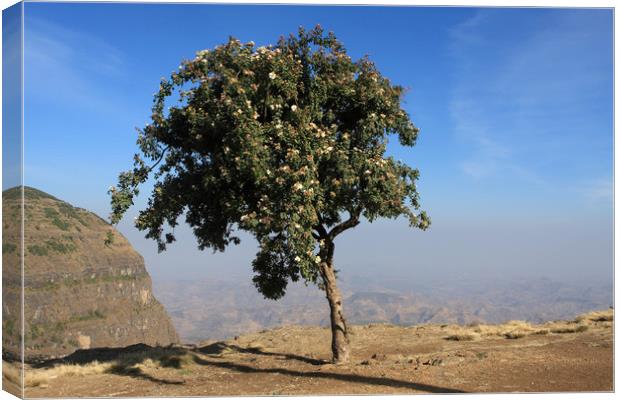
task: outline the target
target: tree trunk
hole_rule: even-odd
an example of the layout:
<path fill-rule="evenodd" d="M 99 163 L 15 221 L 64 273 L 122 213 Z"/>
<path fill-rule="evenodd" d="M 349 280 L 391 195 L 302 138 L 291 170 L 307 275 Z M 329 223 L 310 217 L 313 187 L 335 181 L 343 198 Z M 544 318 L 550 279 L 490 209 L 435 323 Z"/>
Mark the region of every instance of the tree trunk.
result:
<path fill-rule="evenodd" d="M 334 247 L 333 243 L 327 243 L 321 257 L 322 260 L 319 266 L 324 285 L 326 295 L 330 308 L 330 315 L 332 335 L 332 343 L 333 363 L 340 364 L 348 362 L 350 356 L 348 334 L 346 323 L 343 312 L 342 301 L 342 297 L 336 281 L 333 265 L 333 253 Z"/>

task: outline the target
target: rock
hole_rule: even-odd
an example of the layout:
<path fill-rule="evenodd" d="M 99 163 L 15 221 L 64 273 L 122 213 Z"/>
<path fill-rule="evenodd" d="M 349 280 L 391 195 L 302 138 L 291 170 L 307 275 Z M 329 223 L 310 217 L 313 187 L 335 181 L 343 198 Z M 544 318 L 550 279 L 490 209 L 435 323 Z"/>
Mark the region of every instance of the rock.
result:
<path fill-rule="evenodd" d="M 445 364 L 443 359 L 439 358 L 431 358 L 426 360 L 421 363 L 422 365 L 435 366 L 442 366 Z"/>
<path fill-rule="evenodd" d="M 378 361 L 385 361 L 387 358 L 385 354 L 376 354 L 376 353 L 371 356 L 371 359 Z"/>
<path fill-rule="evenodd" d="M 179 342 L 178 336 L 164 308 L 153 295 L 151 280 L 142 258 L 122 235 L 96 214 L 73 206 L 41 191 L 26 187 L 24 191 L 24 209 L 26 222 L 24 226 L 24 303 L 26 360 L 32 360 L 63 356 L 80 349 L 107 347 L 122 347 L 134 344 L 165 345 Z M 3 192 L 3 300 L 4 307 L 3 326 L 13 328 L 4 330 L 3 345 L 5 352 L 19 354 L 19 320 L 21 285 L 20 257 L 21 201 L 20 190 L 15 188 Z"/>

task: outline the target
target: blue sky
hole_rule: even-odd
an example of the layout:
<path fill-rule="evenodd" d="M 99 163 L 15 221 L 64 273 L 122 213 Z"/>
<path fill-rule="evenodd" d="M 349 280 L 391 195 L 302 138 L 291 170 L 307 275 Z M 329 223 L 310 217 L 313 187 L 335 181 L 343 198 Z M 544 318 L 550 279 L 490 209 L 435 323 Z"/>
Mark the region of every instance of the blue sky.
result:
<path fill-rule="evenodd" d="M 2 31 L 3 41 L 2 56 L 4 61 L 2 71 L 3 89 L 3 99 L 8 99 L 3 102 L 3 110 L 2 129 L 4 133 L 2 137 L 3 159 L 2 177 L 3 183 L 3 188 L 13 187 L 21 184 L 21 137 L 20 133 L 22 120 L 21 109 L 21 83 L 22 79 L 21 50 L 21 9 L 18 5 L 3 11 L 3 26 Z"/>
<path fill-rule="evenodd" d="M 118 172 L 128 168 L 135 149 L 135 128 L 147 123 L 152 98 L 161 78 L 177 68 L 181 59 L 192 58 L 197 50 L 209 48 L 226 41 L 229 35 L 260 44 L 276 43 L 278 36 L 320 23 L 326 30 L 333 30 L 354 58 L 368 54 L 387 78 L 410 89 L 404 106 L 422 131 L 417 147 L 405 151 L 395 143 L 388 151 L 422 171 L 419 186 L 422 204 L 434 221 L 430 232 L 408 232 L 405 221 L 366 224 L 343 240 L 339 263 L 369 269 L 387 263 L 395 274 L 440 274 L 467 271 L 476 274 L 515 272 L 559 276 L 568 274 L 577 279 L 590 276 L 612 279 L 612 195 L 613 91 L 612 14 L 611 10 L 296 6 L 254 6 L 25 3 L 25 182 L 106 217 L 109 211 L 107 187 L 115 183 Z M 189 231 L 181 233 L 185 239 L 164 255 L 156 255 L 155 245 L 142 239 L 129 222 L 138 209 L 134 207 L 119 228 L 144 255 L 154 276 L 170 276 L 168 264 L 183 256 L 182 268 L 196 275 L 224 267 L 248 274 L 254 248 L 251 241 L 221 256 L 197 252 Z M 392 247 L 390 259 L 373 259 L 374 251 Z"/>

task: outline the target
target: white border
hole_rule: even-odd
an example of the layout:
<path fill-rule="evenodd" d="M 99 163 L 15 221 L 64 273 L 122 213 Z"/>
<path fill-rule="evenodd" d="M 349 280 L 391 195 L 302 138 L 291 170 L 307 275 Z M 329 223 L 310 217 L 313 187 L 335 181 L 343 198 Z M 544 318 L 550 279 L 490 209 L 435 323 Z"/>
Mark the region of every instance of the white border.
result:
<path fill-rule="evenodd" d="M 615 195 L 616 180 L 620 172 L 620 168 L 616 163 L 615 153 L 619 148 L 615 139 L 616 125 L 615 115 L 616 111 L 615 93 L 617 93 L 617 82 L 615 78 L 616 58 L 615 46 L 618 41 L 618 33 L 615 28 L 615 5 L 613 1 L 597 0 L 585 1 L 581 0 L 545 1 L 519 1 L 509 0 L 501 2 L 487 0 L 453 1 L 427 0 L 423 2 L 400 0 L 373 2 L 368 1 L 342 0 L 335 1 L 327 0 L 301 1 L 291 0 L 284 2 L 257 0 L 234 1 L 230 0 L 177 0 L 160 1 L 152 0 L 144 0 L 133 2 L 119 1 L 64 0 L 60 1 L 44 1 L 48 2 L 81 3 L 190 3 L 217 4 L 246 4 L 285 5 L 339 5 L 362 6 L 442 6 L 449 7 L 453 6 L 464 7 L 552 7 L 575 8 L 614 8 L 614 147 L 614 246 L 614 308 L 615 306 L 615 288 L 619 280 L 615 273 L 616 257 L 616 248 L 620 244 L 615 234 L 616 222 L 616 208 L 620 205 L 620 201 Z M 528 398 L 541 398 L 553 400 L 602 399 L 616 398 L 615 393 L 553 393 L 551 394 L 529 394 Z M 516 399 L 526 394 L 473 394 L 466 395 L 466 399 Z M 24 125 L 23 73 L 23 58 L 24 8 L 22 3 L 22 118 L 22 133 Z M 620 375 L 615 362 L 615 343 L 618 339 L 618 334 L 615 330 L 614 347 L 614 383 L 619 382 Z M 4 9 L 17 3 L 15 0 L 0 0 L 0 7 Z M 386 396 L 345 396 L 349 399 L 362 400 Z M 414 395 L 391 395 L 389 399 L 412 399 Z M 25 182 L 23 168 L 24 156 L 24 143 L 22 135 L 22 186 Z M 304 399 L 326 399 L 334 396 L 303 396 Z M 15 397 L 3 391 L 0 394 L 0 399 L 12 399 Z M 461 395 L 440 395 L 428 394 L 432 398 Z M 2 145 L 0 140 L 0 166 L 2 161 Z M 300 397 L 281 396 L 285 399 L 299 399 Z M 218 399 L 236 399 L 239 397 L 218 397 Z M 244 397 L 244 399 L 262 399 L 265 397 Z M 2 102 L 0 98 L 0 119 L 2 115 Z M 2 51 L 2 41 L 0 41 L 0 64 Z M 24 331 L 23 326 L 25 321 L 22 315 L 22 335 Z M 29 2 L 44 2 L 37 0 L 29 0 Z M 23 259 L 22 261 L 22 283 L 23 279 Z M 22 293 L 22 312 L 23 314 L 23 291 Z M 0 32 L 2 27 L 2 22 L 0 17 Z M 24 210 L 22 205 L 22 219 Z M 0 208 L 0 219 L 2 213 Z"/>

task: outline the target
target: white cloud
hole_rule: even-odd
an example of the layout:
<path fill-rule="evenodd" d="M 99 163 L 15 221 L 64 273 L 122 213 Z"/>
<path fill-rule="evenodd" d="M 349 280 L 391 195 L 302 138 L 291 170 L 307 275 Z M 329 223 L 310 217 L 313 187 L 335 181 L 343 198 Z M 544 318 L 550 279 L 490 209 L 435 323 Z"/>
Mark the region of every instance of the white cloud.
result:
<path fill-rule="evenodd" d="M 563 13 L 556 13 L 529 20 L 516 30 L 509 29 L 516 19 L 505 10 L 485 10 L 480 11 L 450 31 L 453 42 L 451 53 L 454 60 L 455 84 L 450 105 L 451 115 L 457 137 L 467 150 L 458 164 L 466 175 L 476 179 L 495 177 L 521 180 L 525 183 L 542 185 L 554 179 L 548 176 L 548 166 L 566 163 L 567 154 L 576 154 L 573 163 L 581 161 L 576 157 L 589 152 L 583 146 L 600 147 L 606 135 L 594 135 L 586 121 L 597 111 L 591 101 L 605 95 L 610 85 L 605 56 L 608 54 L 599 42 L 606 32 L 597 30 L 596 19 L 603 15 Z"/>

